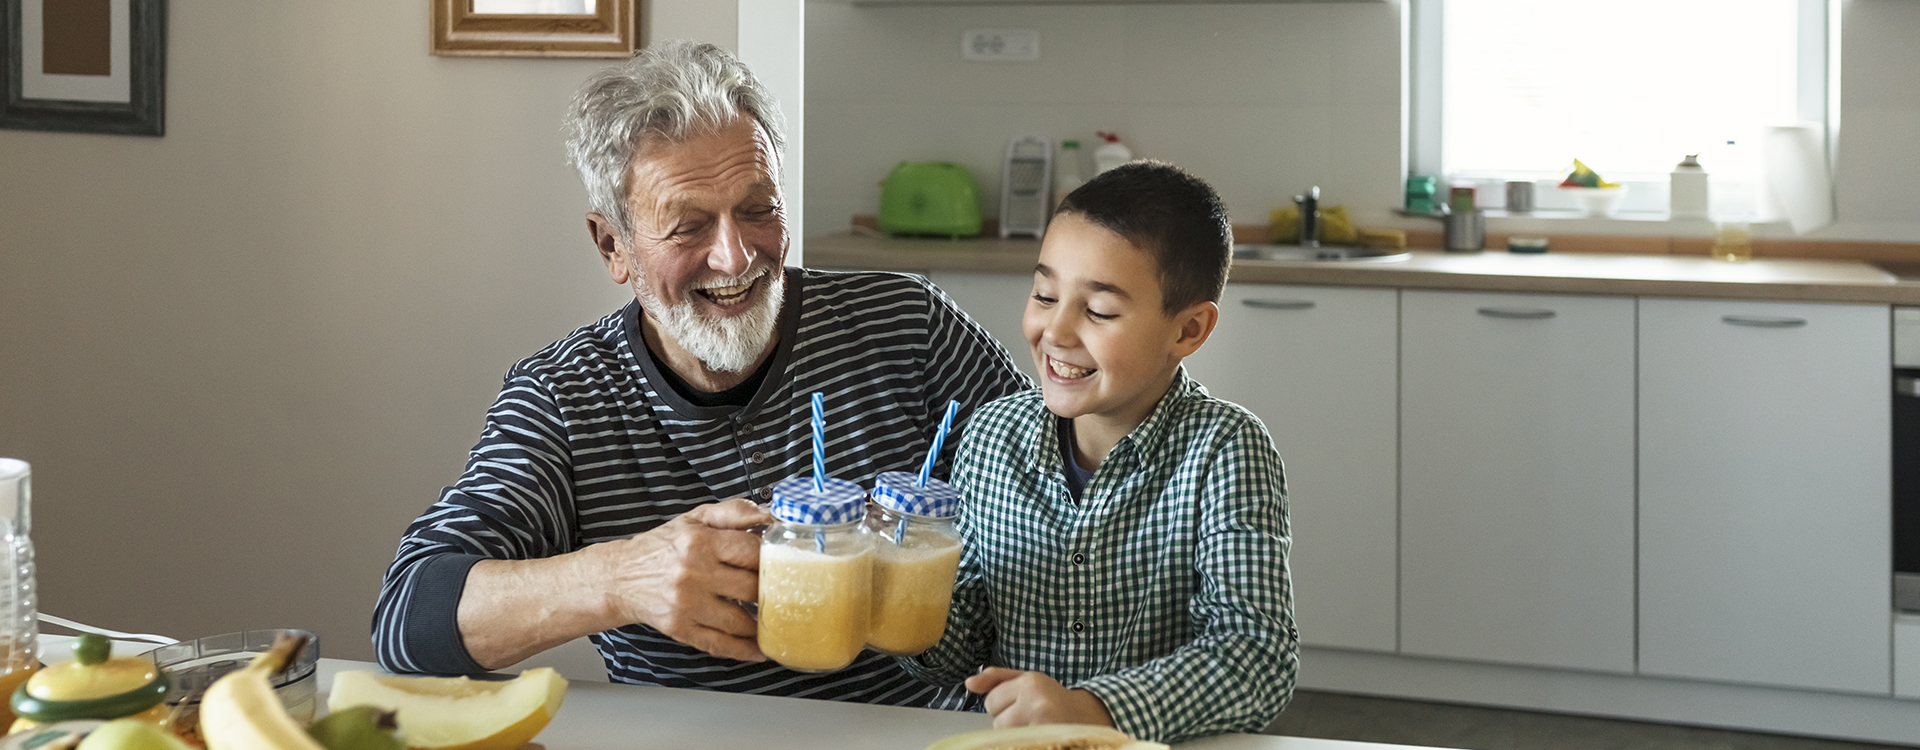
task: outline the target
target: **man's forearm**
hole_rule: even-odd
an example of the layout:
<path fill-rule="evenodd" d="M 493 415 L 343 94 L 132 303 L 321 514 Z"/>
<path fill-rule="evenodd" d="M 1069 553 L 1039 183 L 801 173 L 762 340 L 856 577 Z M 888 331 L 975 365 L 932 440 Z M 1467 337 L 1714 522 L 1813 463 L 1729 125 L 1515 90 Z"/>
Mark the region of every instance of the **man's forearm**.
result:
<path fill-rule="evenodd" d="M 706 653 L 739 660 L 764 660 L 755 642 L 756 624 L 736 603 L 756 601 L 759 537 L 744 530 L 772 519 L 766 512 L 741 498 L 698 507 L 653 530 L 629 538 L 598 543 L 570 553 L 534 560 L 489 560 L 475 563 L 468 575 L 457 611 L 458 629 L 471 659 L 489 670 L 505 666 L 577 637 L 631 624 L 642 624 Z"/>
<path fill-rule="evenodd" d="M 600 578 L 591 573 L 600 552 L 598 545 L 570 553 L 537 560 L 487 560 L 476 563 L 469 573 L 457 611 L 459 631 L 471 659 L 489 670 L 505 667 L 565 642 L 628 623 L 615 622 Z"/>

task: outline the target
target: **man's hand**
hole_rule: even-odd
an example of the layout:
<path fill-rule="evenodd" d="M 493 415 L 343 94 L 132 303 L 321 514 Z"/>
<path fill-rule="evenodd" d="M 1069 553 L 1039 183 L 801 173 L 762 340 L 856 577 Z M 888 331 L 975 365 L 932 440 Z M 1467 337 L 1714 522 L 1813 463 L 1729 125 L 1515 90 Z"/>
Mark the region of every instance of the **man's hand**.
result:
<path fill-rule="evenodd" d="M 746 530 L 773 520 L 769 514 L 742 498 L 695 508 L 661 526 L 632 538 L 596 544 L 571 553 L 535 560 L 485 560 L 475 564 L 468 575 L 457 612 L 460 634 L 471 657 L 485 669 L 499 669 L 576 638 L 633 623 L 647 624 L 676 640 L 715 656 L 752 661 L 765 660 L 756 643 L 757 626 L 736 602 L 756 601 L 760 538 Z"/>
<path fill-rule="evenodd" d="M 968 691 L 985 695 L 985 707 L 994 720 L 995 728 L 1015 727 L 1051 723 L 1068 723 L 1113 726 L 1112 719 L 1103 702 L 1089 691 L 1067 688 L 1049 676 L 1038 672 L 1023 672 L 1006 668 L 990 667 L 967 679 L 964 685 Z"/>
<path fill-rule="evenodd" d="M 756 643 L 757 625 L 738 604 L 757 600 L 760 537 L 747 530 L 772 521 L 770 514 L 746 500 L 738 498 L 696 508 L 661 526 L 627 540 L 595 546 L 607 548 L 598 557 L 604 566 L 607 606 L 616 620 L 649 625 L 671 638 L 715 656 L 750 661 L 765 660 Z"/>

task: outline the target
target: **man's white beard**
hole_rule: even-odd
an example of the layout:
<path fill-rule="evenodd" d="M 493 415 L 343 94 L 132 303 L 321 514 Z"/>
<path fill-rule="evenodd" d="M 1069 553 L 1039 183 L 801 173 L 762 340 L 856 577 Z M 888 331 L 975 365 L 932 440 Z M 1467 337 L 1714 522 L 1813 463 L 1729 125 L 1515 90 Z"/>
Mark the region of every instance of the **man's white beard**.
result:
<path fill-rule="evenodd" d="M 688 288 L 681 303 L 671 306 L 662 303 L 643 282 L 635 285 L 643 308 L 681 348 L 702 361 L 709 369 L 725 372 L 740 372 L 751 368 L 771 340 L 777 325 L 784 292 L 784 273 L 777 267 L 759 272 L 768 276 L 764 291 L 744 314 L 709 318 L 703 314 L 692 297 L 696 292 Z M 742 277 L 705 282 L 704 286 L 731 286 L 741 284 L 759 274 L 751 273 Z"/>

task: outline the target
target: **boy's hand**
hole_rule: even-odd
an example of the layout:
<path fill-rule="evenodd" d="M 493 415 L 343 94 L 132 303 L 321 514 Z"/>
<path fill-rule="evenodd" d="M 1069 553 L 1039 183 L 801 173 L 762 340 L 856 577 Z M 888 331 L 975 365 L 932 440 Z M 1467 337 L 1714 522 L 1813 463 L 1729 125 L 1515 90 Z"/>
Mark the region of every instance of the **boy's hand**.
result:
<path fill-rule="evenodd" d="M 994 720 L 994 727 L 1001 728 L 1056 723 L 1087 724 L 1112 727 L 1113 721 L 1103 702 L 1089 691 L 1067 688 L 1046 674 L 995 667 L 989 667 L 966 680 L 965 686 L 970 692 L 985 694 L 985 707 Z"/>

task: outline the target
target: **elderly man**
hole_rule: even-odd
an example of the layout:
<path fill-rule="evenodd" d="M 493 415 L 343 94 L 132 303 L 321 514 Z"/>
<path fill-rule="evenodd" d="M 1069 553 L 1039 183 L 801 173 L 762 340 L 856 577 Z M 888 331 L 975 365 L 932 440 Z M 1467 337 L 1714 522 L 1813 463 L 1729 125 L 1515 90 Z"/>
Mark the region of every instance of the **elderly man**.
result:
<path fill-rule="evenodd" d="M 717 47 L 680 42 L 659 45 L 587 81 L 569 113 L 570 155 L 590 194 L 589 230 L 613 281 L 631 287 L 636 301 L 512 366 L 461 478 L 408 529 L 386 577 L 373 624 L 380 664 L 397 672 L 462 673 L 503 667 L 574 638 L 590 636 L 615 681 L 921 706 L 934 695 L 886 657 L 870 652 L 834 674 L 802 674 L 767 661 L 756 646 L 756 624 L 738 603 L 757 599 L 758 538 L 747 529 L 770 519 L 752 500 L 765 500 L 778 480 L 811 472 L 808 396 L 822 391 L 828 410 L 827 469 L 835 477 L 866 483 L 880 471 L 910 469 L 925 456 L 949 399 L 971 407 L 1030 386 L 1003 349 L 939 291 L 917 277 L 876 273 L 826 273 L 782 266 L 789 241 L 779 180 L 781 128 L 772 98 L 739 61 Z"/>

